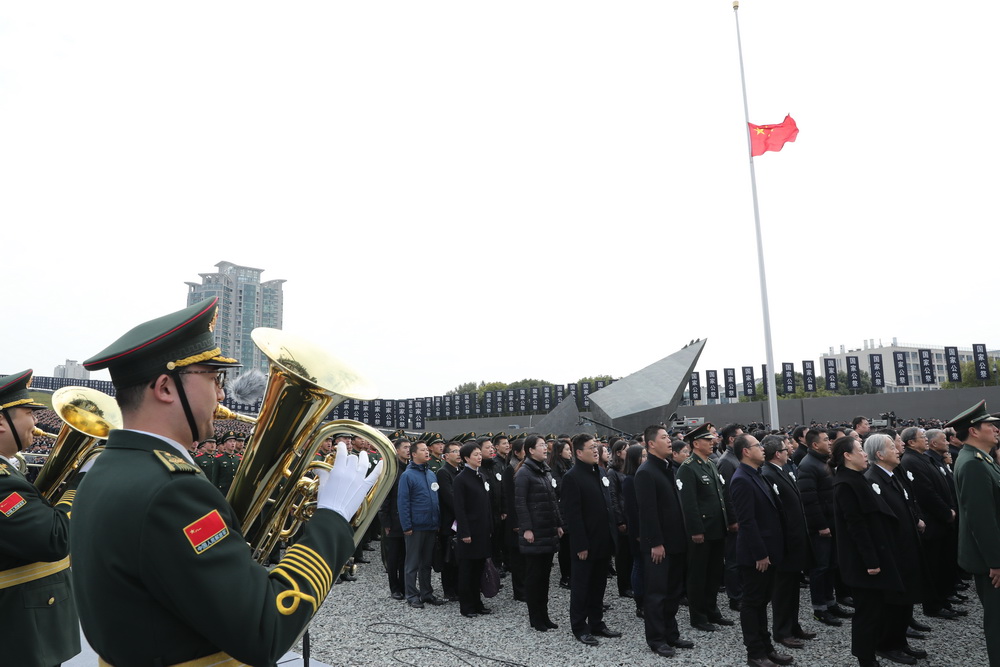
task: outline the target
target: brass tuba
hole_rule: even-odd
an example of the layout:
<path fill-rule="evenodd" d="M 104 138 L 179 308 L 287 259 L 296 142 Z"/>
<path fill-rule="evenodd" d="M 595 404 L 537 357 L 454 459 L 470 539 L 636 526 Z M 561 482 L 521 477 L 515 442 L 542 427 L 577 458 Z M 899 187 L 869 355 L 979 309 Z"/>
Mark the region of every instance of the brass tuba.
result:
<path fill-rule="evenodd" d="M 322 441 L 335 433 L 349 432 L 370 439 L 385 461 L 380 478 L 372 488 L 352 521 L 357 544 L 373 519 L 396 477 L 396 458 L 393 446 L 379 431 L 358 422 L 342 419 L 322 426 L 322 421 L 332 408 L 348 398 L 369 399 L 376 395 L 374 389 L 349 367 L 306 340 L 282 330 L 258 328 L 251 333 L 252 340 L 270 360 L 270 370 L 261 408 L 227 498 L 238 517 L 253 558 L 264 563 L 279 540 L 290 536 L 311 513 L 315 503 L 316 483 L 303 475 L 317 465 L 315 455 Z"/>
<path fill-rule="evenodd" d="M 122 417 L 118 404 L 113 398 L 98 390 L 84 387 L 68 386 L 55 391 L 52 397 L 52 408 L 64 423 L 48 456 L 35 481 L 36 486 L 44 497 L 55 503 L 61 495 L 64 486 L 84 463 L 104 448 L 98 444 L 107 438 L 110 430 L 122 428 Z"/>

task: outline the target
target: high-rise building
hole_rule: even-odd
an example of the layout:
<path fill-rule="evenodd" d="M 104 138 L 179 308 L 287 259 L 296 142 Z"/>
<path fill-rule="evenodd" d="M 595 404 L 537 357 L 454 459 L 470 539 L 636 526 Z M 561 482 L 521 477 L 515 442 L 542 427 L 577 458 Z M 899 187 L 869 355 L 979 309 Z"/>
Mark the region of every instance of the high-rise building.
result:
<path fill-rule="evenodd" d="M 215 336 L 224 356 L 238 359 L 245 369 L 256 368 L 267 374 L 268 360 L 253 343 L 250 336 L 251 331 L 256 327 L 282 328 L 283 316 L 283 278 L 261 282 L 262 269 L 237 265 L 230 262 L 222 261 L 215 265 L 219 270 L 215 273 L 200 273 L 202 284 L 187 282 L 189 289 L 187 304 L 191 305 L 208 297 L 219 297 L 218 318 L 215 329 Z"/>
<path fill-rule="evenodd" d="M 83 366 L 79 364 L 77 360 L 71 360 L 67 359 L 65 364 L 62 364 L 55 367 L 53 375 L 57 378 L 65 378 L 83 380 L 87 380 L 90 376 L 90 372 L 86 370 Z"/>

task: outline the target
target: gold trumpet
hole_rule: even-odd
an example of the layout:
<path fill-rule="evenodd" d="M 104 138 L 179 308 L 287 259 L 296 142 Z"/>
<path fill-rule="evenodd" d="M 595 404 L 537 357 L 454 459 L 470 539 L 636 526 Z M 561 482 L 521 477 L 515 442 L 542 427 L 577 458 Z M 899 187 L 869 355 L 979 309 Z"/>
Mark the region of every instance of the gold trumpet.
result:
<path fill-rule="evenodd" d="M 338 432 L 349 432 L 370 439 L 385 461 L 381 474 L 352 521 L 357 545 L 390 489 L 396 475 L 396 459 L 393 445 L 377 430 L 352 420 L 340 420 L 323 425 L 322 421 L 332 408 L 348 398 L 369 399 L 376 395 L 375 390 L 352 369 L 306 340 L 281 330 L 258 328 L 251 333 L 252 340 L 270 360 L 270 370 L 260 412 L 227 497 L 238 518 L 254 559 L 264 563 L 280 539 L 287 539 L 314 510 L 316 481 L 303 475 L 312 468 L 324 463 L 314 461 L 315 454 L 325 438 Z"/>
<path fill-rule="evenodd" d="M 55 391 L 52 397 L 53 409 L 64 423 L 48 456 L 35 481 L 36 486 L 44 497 L 53 502 L 58 501 L 66 482 L 91 458 L 104 448 L 99 443 L 107 438 L 110 430 L 122 428 L 122 416 L 117 402 L 111 397 L 97 390 L 85 387 L 69 386 Z M 52 435 L 39 431 L 41 435 Z"/>
<path fill-rule="evenodd" d="M 221 420 L 235 420 L 243 423 L 256 424 L 257 422 L 257 418 L 247 415 L 237 413 L 219 404 L 215 410 L 214 419 Z"/>

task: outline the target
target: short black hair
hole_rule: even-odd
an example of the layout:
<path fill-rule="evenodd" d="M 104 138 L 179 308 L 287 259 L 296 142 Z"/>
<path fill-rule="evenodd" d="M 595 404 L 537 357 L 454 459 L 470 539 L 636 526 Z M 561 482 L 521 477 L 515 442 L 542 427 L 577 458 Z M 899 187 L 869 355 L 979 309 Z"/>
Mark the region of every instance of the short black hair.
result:
<path fill-rule="evenodd" d="M 656 439 L 660 430 L 666 430 L 665 426 L 660 424 L 656 425 L 652 425 L 648 426 L 644 429 L 643 436 L 646 443 Z"/>
<path fill-rule="evenodd" d="M 725 425 L 719 432 L 723 446 L 725 446 L 729 443 L 729 439 L 736 437 L 736 430 L 743 430 L 743 425 L 736 423 L 735 423 Z"/>
<path fill-rule="evenodd" d="M 809 428 L 806 433 L 805 440 L 806 446 L 811 448 L 813 444 L 819 441 L 821 434 L 824 432 L 818 429 Z"/>
<path fill-rule="evenodd" d="M 856 416 L 851 423 L 851 428 L 856 430 L 859 425 L 863 421 L 867 420 L 867 417 L 863 416 Z"/>
<path fill-rule="evenodd" d="M 733 452 L 738 460 L 742 460 L 743 452 L 750 447 L 750 440 L 754 438 L 754 436 L 747 434 L 742 434 L 736 438 L 733 444 Z"/>
<path fill-rule="evenodd" d="M 580 433 L 572 437 L 572 444 L 575 456 L 577 451 L 582 451 L 587 442 L 595 439 L 594 434 Z"/>
<path fill-rule="evenodd" d="M 460 455 L 463 462 L 467 461 L 471 456 L 475 450 L 482 450 L 479 444 L 471 442 L 462 445 L 460 451 Z"/>

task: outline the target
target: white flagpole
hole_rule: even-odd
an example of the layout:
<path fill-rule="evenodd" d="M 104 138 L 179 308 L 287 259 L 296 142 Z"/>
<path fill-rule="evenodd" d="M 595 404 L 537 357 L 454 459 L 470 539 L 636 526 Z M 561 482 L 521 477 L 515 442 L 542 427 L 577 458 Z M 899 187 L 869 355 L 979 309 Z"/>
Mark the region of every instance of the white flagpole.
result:
<path fill-rule="evenodd" d="M 762 239 L 752 147 L 750 134 L 748 106 L 738 16 L 739 0 L 733 2 L 734 16 L 736 20 L 736 26 L 741 79 L 745 116 L 745 127 L 747 139 L 757 246 L 760 286 L 766 351 L 767 375 L 764 379 L 765 385 L 768 389 L 768 400 L 771 429 L 777 429 L 781 428 L 778 415 L 776 383 L 774 379 L 774 366 L 767 291 Z"/>

